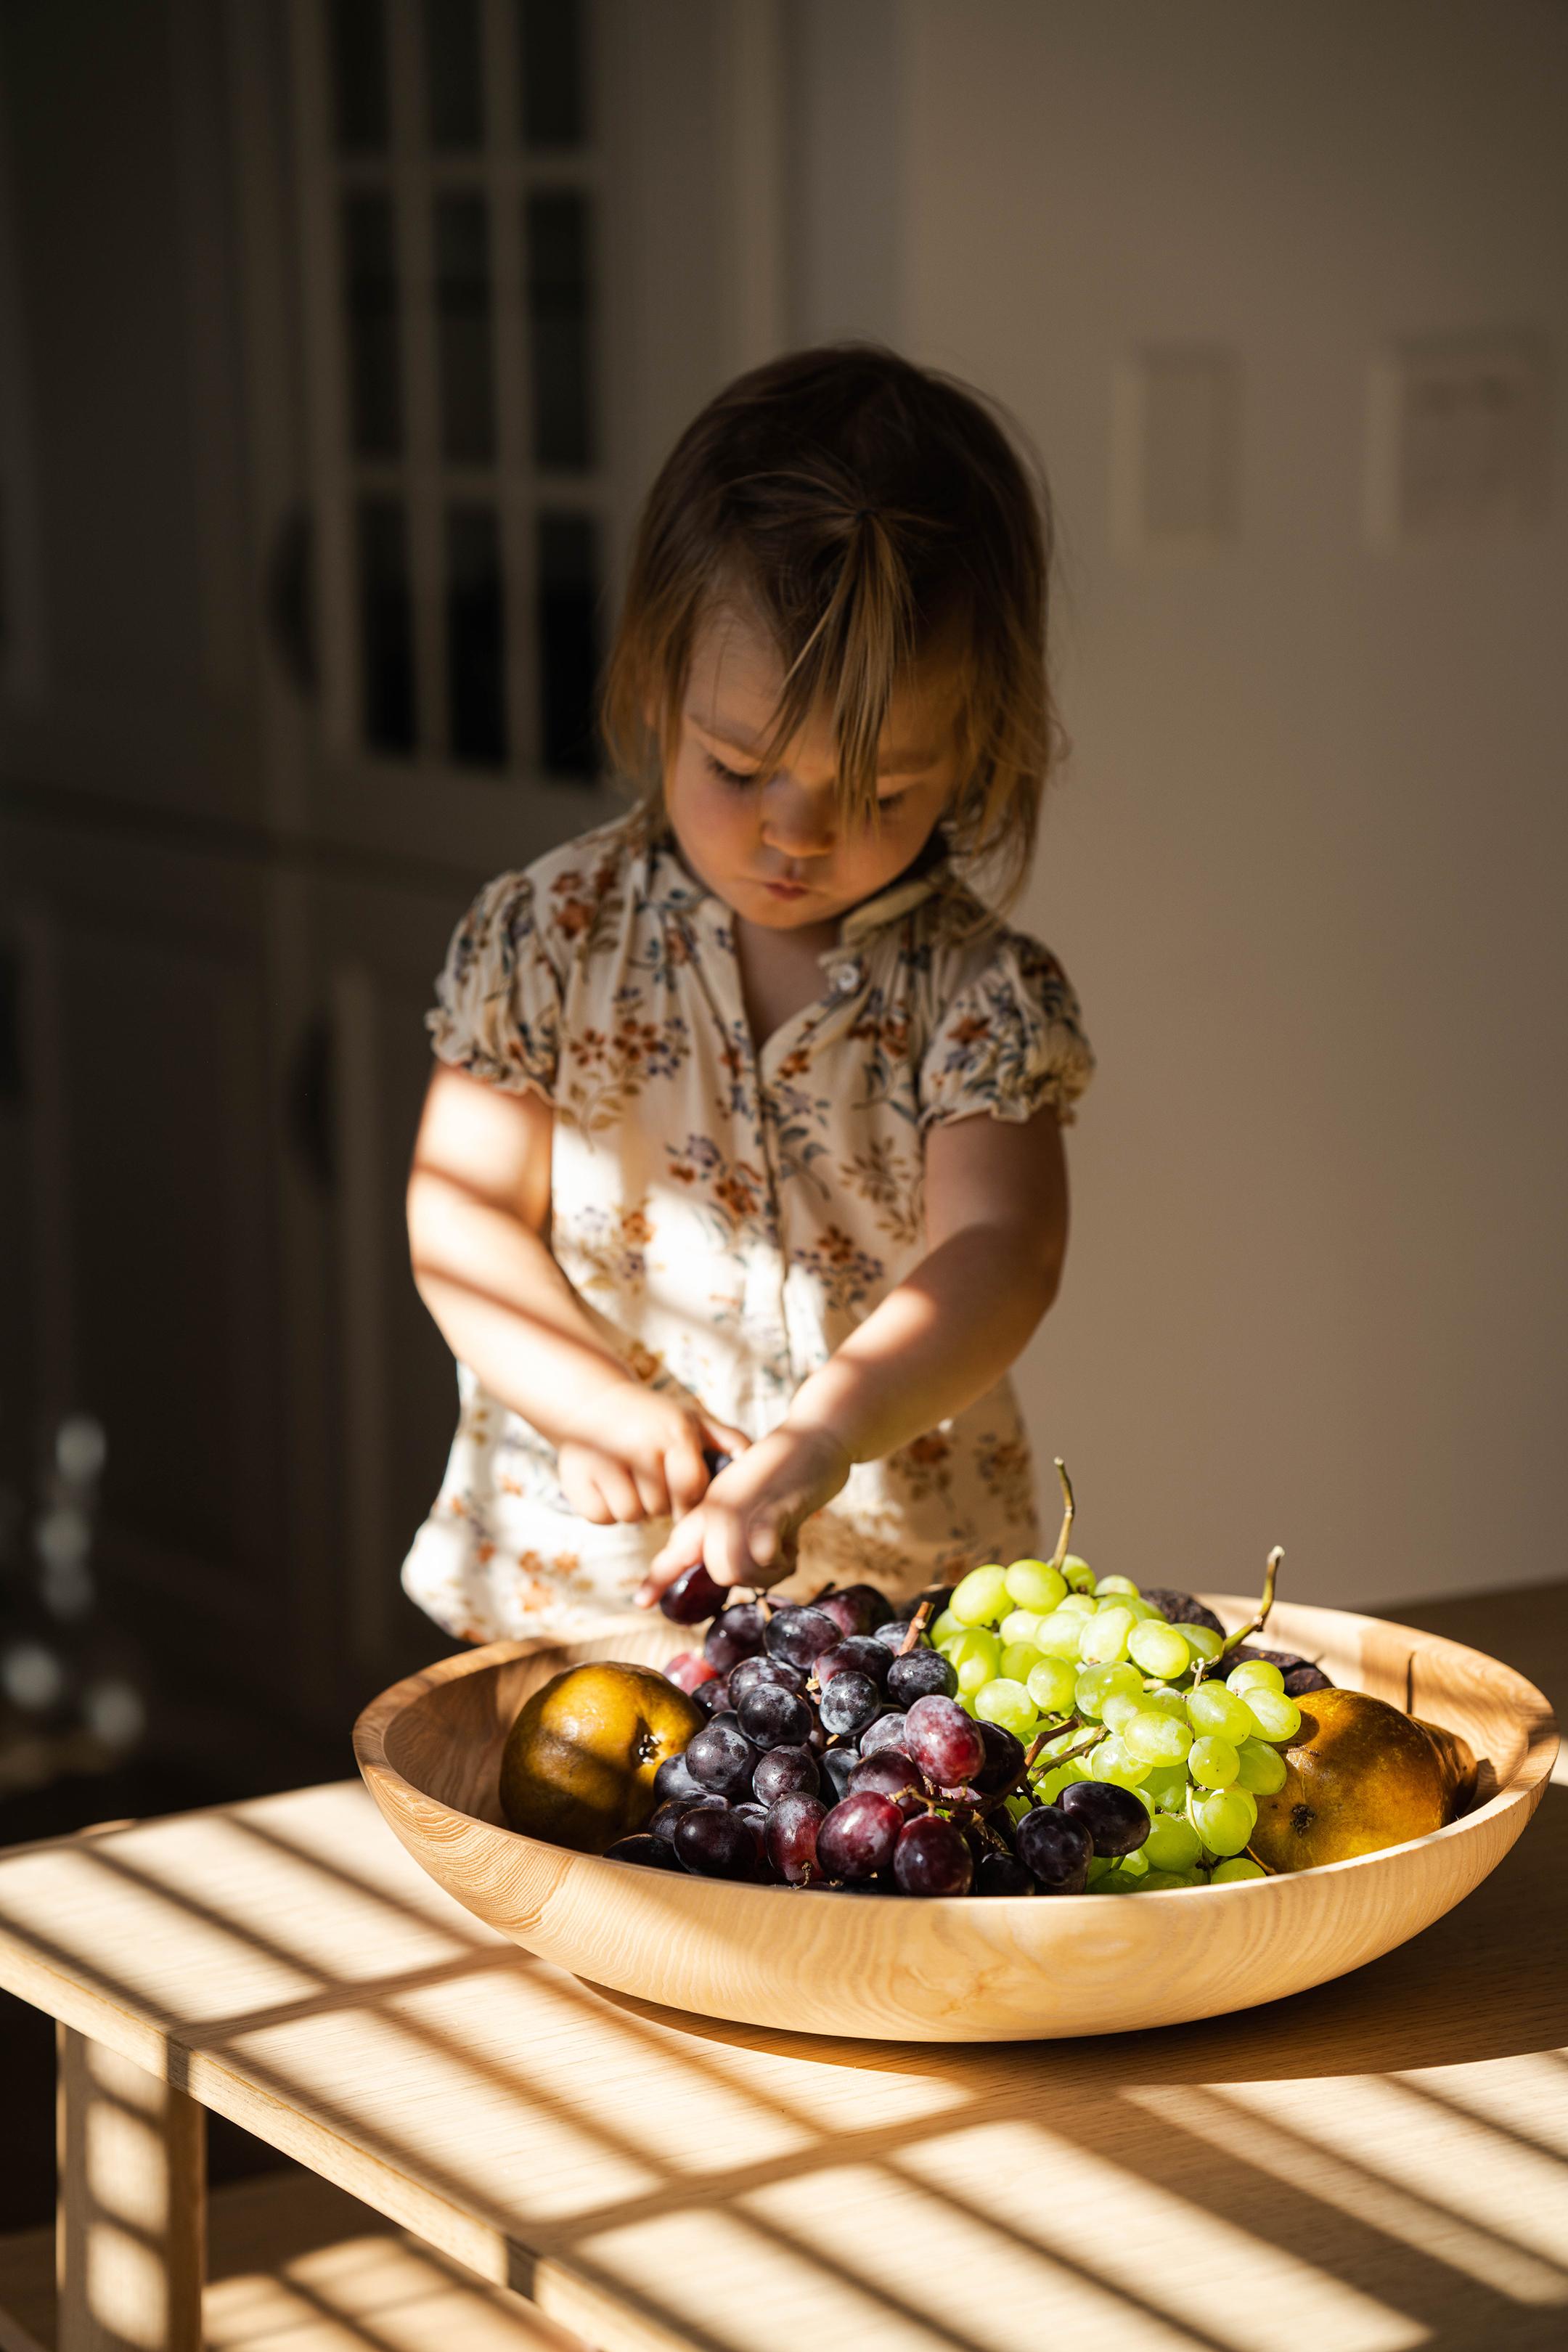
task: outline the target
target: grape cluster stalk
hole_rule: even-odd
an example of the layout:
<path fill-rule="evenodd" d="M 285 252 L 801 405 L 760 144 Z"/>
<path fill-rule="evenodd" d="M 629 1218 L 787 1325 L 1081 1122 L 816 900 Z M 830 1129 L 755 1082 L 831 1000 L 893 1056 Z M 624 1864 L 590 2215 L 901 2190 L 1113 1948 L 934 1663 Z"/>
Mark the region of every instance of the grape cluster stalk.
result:
<path fill-rule="evenodd" d="M 1075 1510 L 1070 1483 L 1060 1462 L 1065 1516 L 1053 1558 L 981 1566 L 900 1614 L 872 1585 L 828 1588 L 809 1602 L 778 1605 L 717 1586 L 700 1563 L 672 1584 L 660 1605 L 678 1624 L 707 1624 L 700 1651 L 681 1652 L 665 1669 L 707 1717 L 683 1751 L 660 1766 L 648 1829 L 609 1848 L 609 1858 L 709 1876 L 819 1891 L 913 1897 L 1151 1893 L 1232 1883 L 1266 1874 L 1248 1852 L 1259 1795 L 1278 1792 L 1288 1778 L 1284 1751 L 1300 1727 L 1300 1696 L 1329 1681 L 1310 1661 L 1247 1644 L 1270 1609 L 1280 1556 L 1272 1553 L 1257 1614 L 1232 1636 L 1193 1595 L 1095 1572 L 1067 1548 Z"/>

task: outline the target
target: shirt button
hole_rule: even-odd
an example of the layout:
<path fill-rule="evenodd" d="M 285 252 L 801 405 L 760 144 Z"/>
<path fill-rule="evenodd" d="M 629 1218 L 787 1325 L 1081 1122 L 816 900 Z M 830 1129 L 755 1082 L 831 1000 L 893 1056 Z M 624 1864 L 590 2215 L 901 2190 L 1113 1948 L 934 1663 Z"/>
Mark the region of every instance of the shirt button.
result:
<path fill-rule="evenodd" d="M 842 995 L 851 992 L 858 986 L 861 976 L 859 967 L 854 963 L 842 963 L 833 967 L 831 974 L 832 983 L 835 992 Z"/>

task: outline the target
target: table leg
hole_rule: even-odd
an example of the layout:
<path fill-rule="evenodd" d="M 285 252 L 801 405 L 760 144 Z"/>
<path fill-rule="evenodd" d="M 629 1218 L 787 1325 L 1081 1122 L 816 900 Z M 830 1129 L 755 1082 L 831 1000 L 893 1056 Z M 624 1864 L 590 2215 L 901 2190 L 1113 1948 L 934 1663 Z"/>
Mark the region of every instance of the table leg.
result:
<path fill-rule="evenodd" d="M 72 2029 L 58 2027 L 58 2128 L 59 2189 L 58 2208 L 58 2352 L 201 2352 L 205 2252 L 205 2115 L 190 2096 Z"/>

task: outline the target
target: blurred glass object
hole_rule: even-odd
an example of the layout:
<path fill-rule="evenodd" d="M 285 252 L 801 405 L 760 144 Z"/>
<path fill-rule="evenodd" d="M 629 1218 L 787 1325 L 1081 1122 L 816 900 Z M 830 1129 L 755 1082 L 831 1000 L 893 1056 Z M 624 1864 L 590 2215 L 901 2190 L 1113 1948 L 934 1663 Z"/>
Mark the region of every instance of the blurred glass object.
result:
<path fill-rule="evenodd" d="M 541 754 L 546 772 L 563 775 L 592 776 L 598 771 L 594 726 L 595 687 L 598 663 L 597 605 L 599 562 L 595 519 L 580 514 L 544 511 L 537 519 L 538 666 L 541 687 Z"/>
<path fill-rule="evenodd" d="M 333 100 L 334 136 L 339 152 L 347 155 L 384 153 L 388 146 L 389 119 L 386 32 L 383 0 L 330 0 L 328 27 Z"/>
<path fill-rule="evenodd" d="M 467 764 L 502 764 L 507 757 L 504 667 L 504 589 L 497 515 L 491 507 L 465 505 L 451 508 L 447 523 L 447 642 L 449 707 L 449 743 L 453 758 Z"/>
<path fill-rule="evenodd" d="M 358 513 L 359 602 L 363 730 L 368 747 L 403 756 L 413 751 L 416 740 L 413 653 L 413 623 L 405 510 L 401 499 L 372 496 L 360 500 Z"/>
<path fill-rule="evenodd" d="M 585 144 L 588 133 L 586 28 L 582 0 L 517 0 L 521 119 L 524 146 L 532 150 L 573 148 Z"/>
<path fill-rule="evenodd" d="M 56 1466 L 61 1477 L 73 1486 L 92 1486 L 101 1475 L 107 1460 L 107 1435 L 100 1423 L 89 1413 L 71 1414 L 61 1422 L 55 1439 Z"/>
<path fill-rule="evenodd" d="M 67 1677 L 64 1666 L 57 1653 L 37 1641 L 23 1640 L 12 1643 L 0 1655 L 0 1687 L 13 1705 L 31 1715 L 45 1715 L 56 1706 L 65 1693 Z"/>
<path fill-rule="evenodd" d="M 435 210 L 438 364 L 443 452 L 449 463 L 486 464 L 495 455 L 495 412 L 491 313 L 489 217 L 485 196 L 468 193 L 439 196 Z"/>
<path fill-rule="evenodd" d="M 432 148 L 440 152 L 470 152 L 484 144 L 482 43 L 479 0 L 426 0 L 423 12 L 427 135 Z"/>
<path fill-rule="evenodd" d="M 83 1694 L 82 1709 L 86 1727 L 95 1739 L 110 1750 L 122 1751 L 138 1746 L 147 1727 L 147 1710 L 141 1694 L 132 1683 L 119 1678 L 107 1676 L 90 1684 Z"/>
<path fill-rule="evenodd" d="M 344 274 L 343 295 L 350 436 L 353 453 L 362 457 L 395 457 L 403 447 L 402 382 L 399 346 L 399 299 L 393 208 L 388 194 L 363 191 L 347 195 L 342 209 Z"/>
<path fill-rule="evenodd" d="M 582 471 L 593 463 L 591 358 L 591 271 L 589 202 L 580 190 L 533 191 L 526 199 L 527 304 L 532 383 L 534 457 L 539 466 Z"/>
<path fill-rule="evenodd" d="M 74 1504 L 63 1503 L 45 1513 L 37 1522 L 34 1532 L 35 1547 L 46 1569 L 61 1570 L 79 1568 L 86 1561 L 91 1544 L 91 1528 L 86 1513 Z"/>

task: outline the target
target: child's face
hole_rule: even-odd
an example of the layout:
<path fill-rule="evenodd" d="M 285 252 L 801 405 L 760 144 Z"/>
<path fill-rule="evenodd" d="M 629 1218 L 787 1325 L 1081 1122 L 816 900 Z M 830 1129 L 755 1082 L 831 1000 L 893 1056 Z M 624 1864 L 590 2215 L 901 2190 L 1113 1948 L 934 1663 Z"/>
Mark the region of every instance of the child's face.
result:
<path fill-rule="evenodd" d="M 783 691 L 783 667 L 768 637 L 739 614 L 724 612 L 703 626 L 694 650 L 678 748 L 665 775 L 666 812 L 689 869 L 739 915 L 756 925 L 780 930 L 828 923 L 889 884 L 921 850 L 959 782 L 957 679 L 949 666 L 935 661 L 892 700 L 879 766 L 879 824 L 850 826 L 837 802 L 835 745 L 826 722 L 814 721 L 787 747 L 778 769 L 763 776 L 753 752 L 765 740 Z"/>

